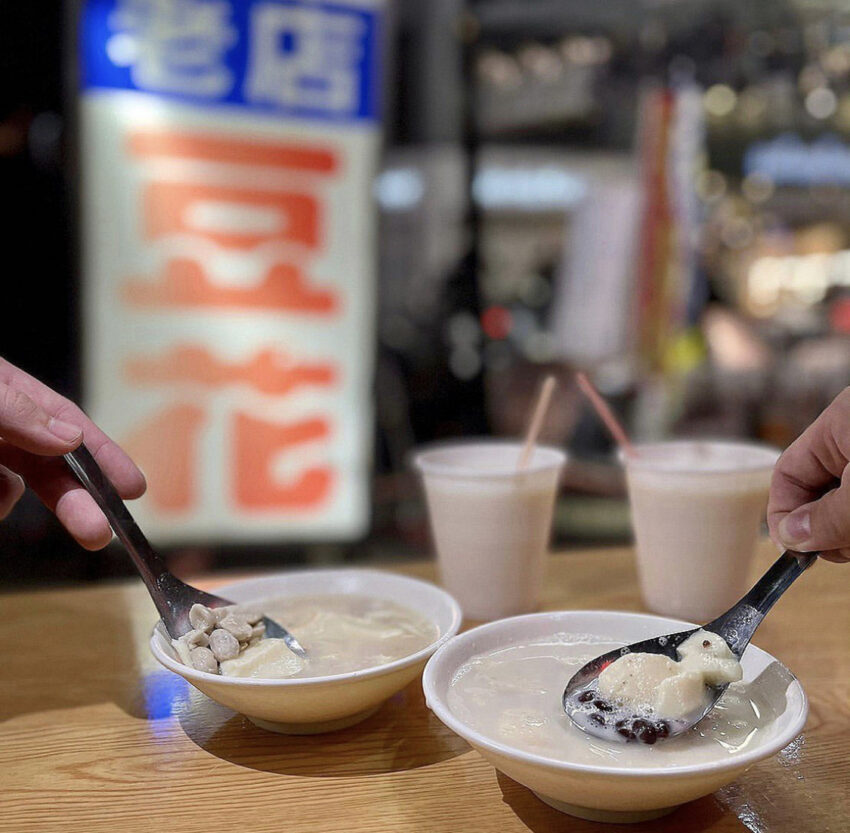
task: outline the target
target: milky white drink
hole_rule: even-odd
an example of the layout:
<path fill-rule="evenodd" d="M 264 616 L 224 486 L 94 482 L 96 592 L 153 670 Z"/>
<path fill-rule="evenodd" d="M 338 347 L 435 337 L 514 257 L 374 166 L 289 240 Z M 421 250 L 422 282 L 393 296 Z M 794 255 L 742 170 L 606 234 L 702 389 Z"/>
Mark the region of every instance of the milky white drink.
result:
<path fill-rule="evenodd" d="M 637 458 L 625 460 L 641 588 L 645 602 L 652 611 L 700 622 L 709 621 L 733 605 L 751 586 L 750 565 L 765 511 L 771 473 L 780 452 L 766 446 L 728 442 L 686 441 L 639 445 Z"/>
<path fill-rule="evenodd" d="M 416 466 L 422 472 L 441 581 L 457 599 L 467 619 L 487 620 L 534 611 L 539 605 L 546 560 L 558 474 L 566 459 L 563 453 L 554 449 L 537 447 L 524 471 L 517 470 L 522 444 L 490 442 L 447 446 L 421 452 L 415 459 Z"/>

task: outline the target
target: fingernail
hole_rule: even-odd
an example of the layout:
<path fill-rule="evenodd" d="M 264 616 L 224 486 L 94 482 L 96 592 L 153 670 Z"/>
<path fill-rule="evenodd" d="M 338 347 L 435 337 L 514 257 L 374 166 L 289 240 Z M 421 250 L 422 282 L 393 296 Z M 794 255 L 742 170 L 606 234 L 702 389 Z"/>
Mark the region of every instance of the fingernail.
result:
<path fill-rule="evenodd" d="M 82 429 L 72 424 L 53 418 L 48 422 L 48 429 L 54 436 L 67 443 L 70 443 L 80 438 L 82 434 Z"/>
<path fill-rule="evenodd" d="M 797 546 L 807 541 L 811 535 L 811 522 L 810 511 L 806 509 L 795 511 L 789 514 L 780 522 L 778 530 L 780 539 L 786 546 L 791 547 Z"/>

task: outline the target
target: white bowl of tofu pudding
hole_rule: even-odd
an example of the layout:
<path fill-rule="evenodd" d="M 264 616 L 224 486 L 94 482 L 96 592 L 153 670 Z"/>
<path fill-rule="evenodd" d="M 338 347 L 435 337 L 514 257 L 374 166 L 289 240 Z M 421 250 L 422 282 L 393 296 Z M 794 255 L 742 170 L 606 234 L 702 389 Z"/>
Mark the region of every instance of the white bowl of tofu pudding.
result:
<path fill-rule="evenodd" d="M 742 658 L 742 680 L 731 684 L 713 711 L 690 732 L 651 744 L 597 739 L 574 727 L 562 709 L 562 693 L 569 679 L 585 662 L 613 648 L 695 626 L 678 620 L 646 614 L 598 611 L 541 612 L 500 620 L 472 629 L 450 640 L 429 660 L 422 678 L 427 705 L 446 726 L 463 738 L 497 769 L 534 792 L 544 802 L 561 811 L 589 820 L 625 823 L 654 819 L 689 801 L 705 796 L 736 779 L 755 763 L 774 754 L 791 742 L 803 728 L 808 710 L 805 692 L 791 672 L 766 652 L 750 645 Z"/>
<path fill-rule="evenodd" d="M 242 714 L 264 729 L 289 734 L 312 734 L 345 728 L 368 718 L 391 696 L 419 677 L 428 658 L 459 629 L 462 619 L 460 606 L 448 593 L 428 582 L 376 570 L 356 569 L 323 569 L 282 573 L 217 587 L 215 593 L 239 606 L 236 611 L 260 611 L 291 630 L 309 655 L 302 661 L 286 648 L 282 640 L 252 639 L 249 645 L 242 644 L 237 657 L 221 661 L 214 674 L 186 665 L 160 620 L 151 634 L 150 647 L 155 658 L 168 669 L 178 674 L 212 699 Z"/>

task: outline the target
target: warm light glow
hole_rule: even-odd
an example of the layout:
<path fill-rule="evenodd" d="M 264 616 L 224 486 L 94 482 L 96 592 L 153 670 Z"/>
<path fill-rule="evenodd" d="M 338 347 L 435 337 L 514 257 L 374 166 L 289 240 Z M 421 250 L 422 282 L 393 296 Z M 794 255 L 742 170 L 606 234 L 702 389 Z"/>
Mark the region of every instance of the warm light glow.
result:
<path fill-rule="evenodd" d="M 704 107 L 710 115 L 717 117 L 723 117 L 728 115 L 734 110 L 737 103 L 737 95 L 733 89 L 727 85 L 723 84 L 716 84 L 708 88 L 703 97 Z"/>
<path fill-rule="evenodd" d="M 754 173 L 745 177 L 742 183 L 742 191 L 745 197 L 750 201 L 756 203 L 761 203 L 770 199 L 773 195 L 775 189 L 773 181 L 768 177 L 758 173 Z"/>
<path fill-rule="evenodd" d="M 698 196 L 706 202 L 713 202 L 723 197 L 726 192 L 726 180 L 723 174 L 714 170 L 705 170 L 700 172 L 697 176 L 695 185 Z"/>
<path fill-rule="evenodd" d="M 785 298 L 807 306 L 817 303 L 824 298 L 828 289 L 833 286 L 850 286 L 850 250 L 843 250 L 835 253 L 817 253 L 795 256 L 768 256 L 757 258 L 750 266 L 747 281 L 747 293 L 750 303 L 764 314 L 771 312 Z"/>
<path fill-rule="evenodd" d="M 818 119 L 826 119 L 835 114 L 837 106 L 837 99 L 834 92 L 830 89 L 825 87 L 817 87 L 806 95 L 805 102 L 805 106 L 810 115 Z"/>

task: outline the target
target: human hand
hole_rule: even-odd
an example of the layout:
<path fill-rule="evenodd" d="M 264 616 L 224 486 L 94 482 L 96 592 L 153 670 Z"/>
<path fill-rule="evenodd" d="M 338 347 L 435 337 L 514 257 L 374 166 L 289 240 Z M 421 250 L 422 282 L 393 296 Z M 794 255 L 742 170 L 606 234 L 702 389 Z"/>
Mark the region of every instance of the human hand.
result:
<path fill-rule="evenodd" d="M 77 406 L 13 365 L 0 358 L 0 519 L 6 518 L 28 484 L 82 546 L 91 550 L 103 548 L 111 541 L 112 533 L 105 516 L 71 473 L 61 456 L 84 442 L 102 469 L 124 499 L 141 497 L 146 487 L 144 476 L 124 451 L 104 434 Z"/>
<path fill-rule="evenodd" d="M 784 548 L 805 552 L 820 551 L 824 559 L 837 562 L 850 561 L 850 440 L 850 388 L 846 388 L 781 456 L 774 470 L 771 485 L 767 516 L 771 537 Z"/>

